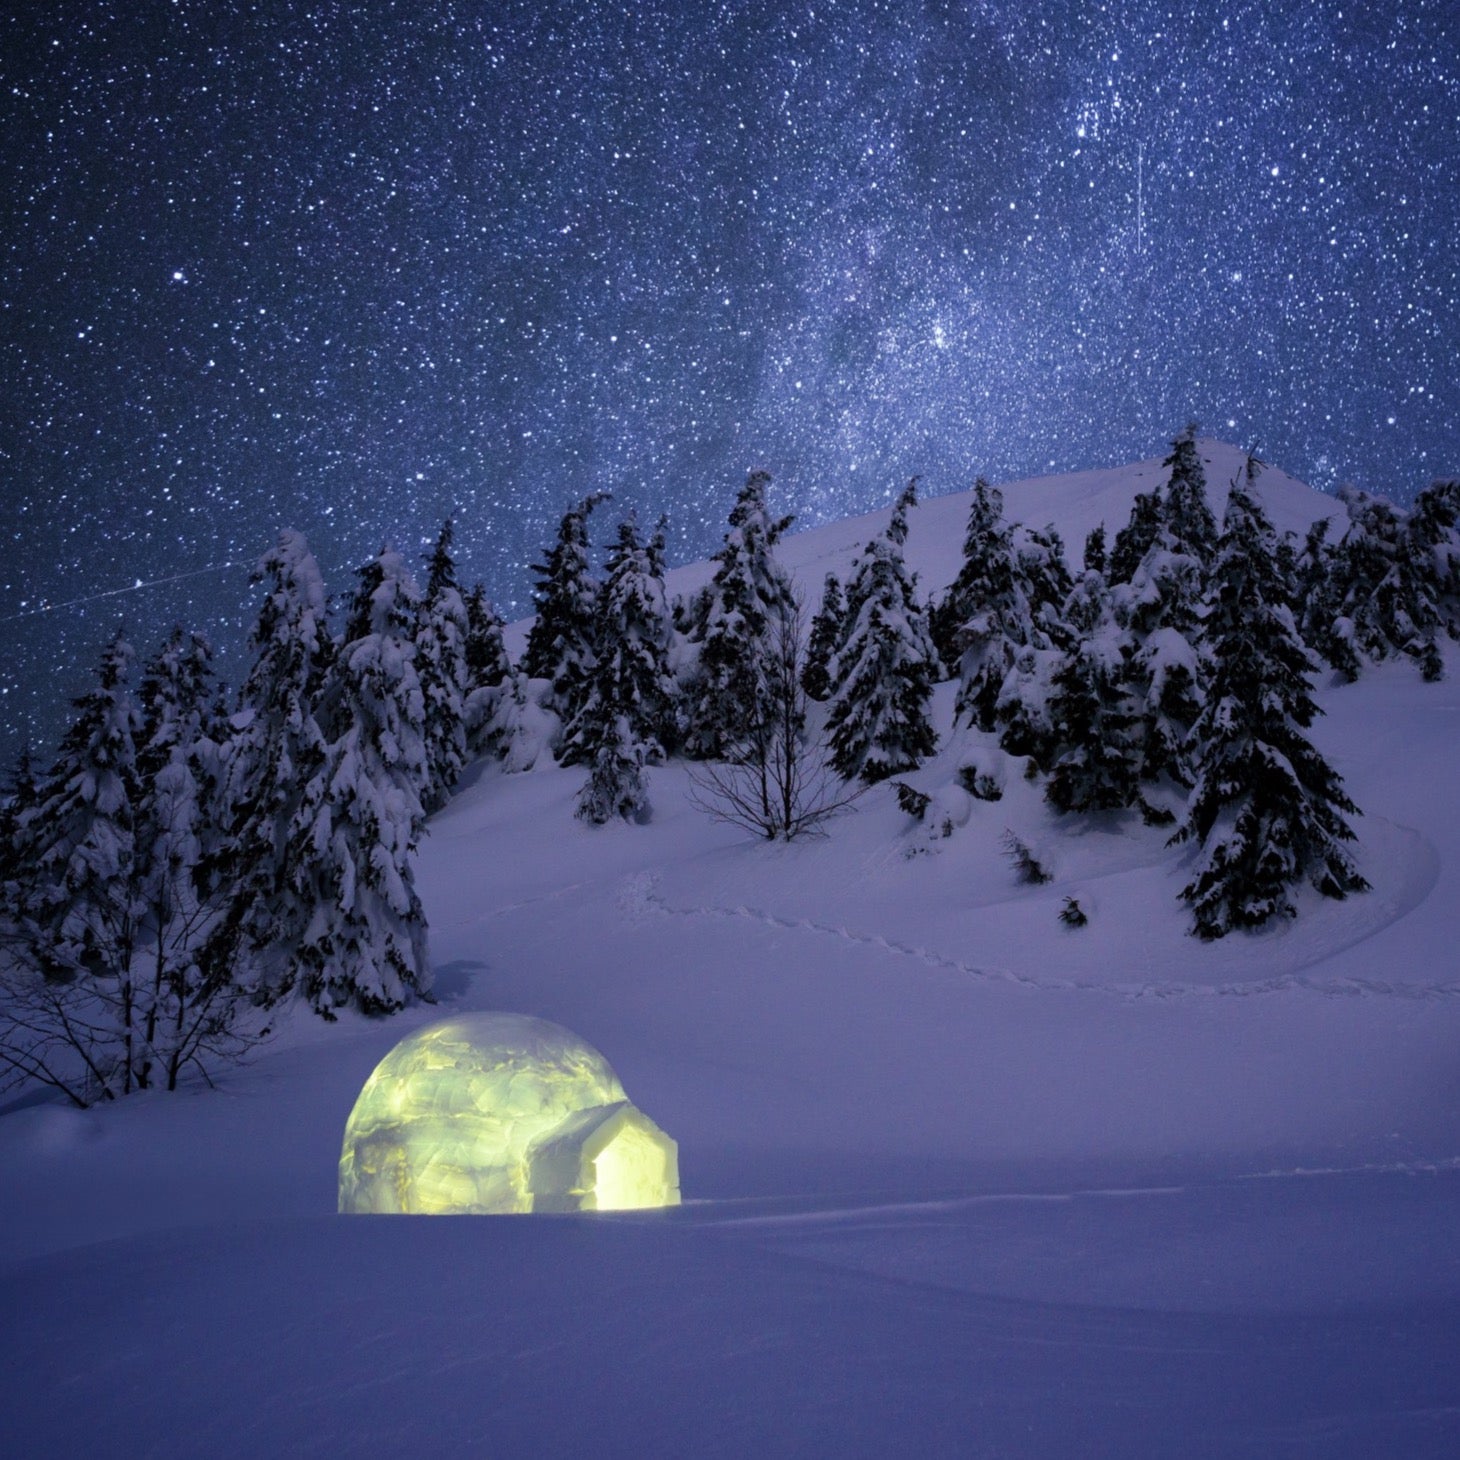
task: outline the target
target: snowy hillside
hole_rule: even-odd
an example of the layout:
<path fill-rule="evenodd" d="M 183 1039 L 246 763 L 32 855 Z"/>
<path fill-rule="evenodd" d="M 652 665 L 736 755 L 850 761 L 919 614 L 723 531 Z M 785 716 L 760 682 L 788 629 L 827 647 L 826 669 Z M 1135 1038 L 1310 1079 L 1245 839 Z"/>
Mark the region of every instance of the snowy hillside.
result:
<path fill-rule="evenodd" d="M 572 817 L 583 770 L 477 771 L 433 823 L 419 862 L 439 1003 L 386 1020 L 291 1018 L 259 1056 L 207 1089 L 84 1112 L 22 1099 L 0 1117 L 0 1405 L 8 1453 L 20 1455 L 557 1455 L 1450 1456 L 1460 1452 L 1460 835 L 1455 747 L 1460 655 L 1438 685 L 1399 662 L 1323 690 L 1314 738 L 1359 804 L 1357 862 L 1372 891 L 1339 903 L 1304 893 L 1296 921 L 1201 944 L 1176 896 L 1191 856 L 1130 814 L 1060 819 L 989 736 L 951 728 L 953 685 L 938 690 L 939 754 L 906 778 L 945 809 L 952 834 L 934 836 L 879 785 L 820 839 L 768 847 L 694 809 L 682 763 L 649 771 L 650 824 L 589 827 Z M 564 1024 L 607 1055 L 632 1101 L 678 1140 L 685 1206 L 661 1213 L 537 1218 L 336 1218 L 335 1166 L 346 1116 L 368 1073 L 398 1040 L 448 1010 L 527 1012 Z M 1155 462 L 1004 486 L 1009 518 L 1058 528 L 1071 555 L 1098 522 L 1114 531 L 1162 471 Z M 809 602 L 887 521 L 886 511 L 786 539 L 781 554 Z M 969 505 L 966 494 L 927 501 L 913 512 L 907 554 L 926 592 L 953 578 Z M 1278 527 L 1298 532 L 1338 504 L 1270 468 L 1257 492 Z M 1010 828 L 1054 874 L 1043 887 L 1019 884 L 1000 845 Z M 1201 442 L 1216 512 L 1242 454 Z M 974 802 L 954 781 L 970 760 L 997 778 L 1003 799 Z M 697 564 L 670 575 L 680 593 L 708 580 Z M 1057 916 L 1072 895 L 1091 919 L 1075 930 Z"/>

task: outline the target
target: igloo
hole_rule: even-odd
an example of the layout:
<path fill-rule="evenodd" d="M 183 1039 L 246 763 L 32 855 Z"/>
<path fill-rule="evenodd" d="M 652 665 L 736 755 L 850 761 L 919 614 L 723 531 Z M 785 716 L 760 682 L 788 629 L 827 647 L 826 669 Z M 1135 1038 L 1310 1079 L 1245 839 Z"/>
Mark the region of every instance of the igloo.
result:
<path fill-rule="evenodd" d="M 459 1016 L 428 1026 L 399 1043 L 370 1075 L 347 1121 L 339 1169 L 340 1213 L 472 1214 L 618 1210 L 679 1205 L 677 1144 L 631 1103 L 605 1057 L 571 1032 L 545 1020 L 515 1014 L 490 1013 Z"/>

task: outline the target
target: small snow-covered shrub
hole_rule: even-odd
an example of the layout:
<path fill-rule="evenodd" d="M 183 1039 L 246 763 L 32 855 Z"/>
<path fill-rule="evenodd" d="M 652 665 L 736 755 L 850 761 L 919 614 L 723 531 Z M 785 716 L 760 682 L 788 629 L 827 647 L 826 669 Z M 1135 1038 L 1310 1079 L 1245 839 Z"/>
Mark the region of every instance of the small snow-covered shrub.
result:
<path fill-rule="evenodd" d="M 1013 833 L 1011 829 L 1006 829 L 1002 842 L 1005 852 L 1015 869 L 1020 881 L 1037 885 L 1047 883 L 1052 880 L 1052 875 L 1037 858 L 1029 846 Z"/>
<path fill-rule="evenodd" d="M 894 784 L 899 808 L 905 813 L 919 821 L 923 820 L 932 798 L 927 794 L 918 790 L 907 783 L 899 781 Z"/>
<path fill-rule="evenodd" d="M 991 774 L 979 771 L 975 764 L 960 766 L 956 774 L 956 779 L 960 787 L 977 800 L 995 802 L 1002 798 L 1003 790 L 998 782 Z"/>

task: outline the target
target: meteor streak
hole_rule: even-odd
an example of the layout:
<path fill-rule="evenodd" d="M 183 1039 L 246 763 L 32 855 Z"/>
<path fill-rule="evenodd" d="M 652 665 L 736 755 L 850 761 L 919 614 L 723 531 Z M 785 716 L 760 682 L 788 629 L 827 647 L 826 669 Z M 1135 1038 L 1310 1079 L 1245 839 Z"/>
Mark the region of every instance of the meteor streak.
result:
<path fill-rule="evenodd" d="M 139 580 L 127 586 L 98 592 L 57 603 L 48 603 L 0 618 L 0 624 L 53 612 L 158 586 L 174 583 L 244 565 L 250 560 L 240 559 L 221 563 L 175 575 L 143 581 Z"/>

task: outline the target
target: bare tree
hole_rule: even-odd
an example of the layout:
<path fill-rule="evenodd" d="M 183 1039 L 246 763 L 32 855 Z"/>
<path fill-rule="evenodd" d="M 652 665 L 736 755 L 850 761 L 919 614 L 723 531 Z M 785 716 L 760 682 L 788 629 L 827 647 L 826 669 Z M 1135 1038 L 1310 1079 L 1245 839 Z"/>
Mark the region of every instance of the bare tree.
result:
<path fill-rule="evenodd" d="M 807 728 L 807 698 L 801 683 L 801 606 L 795 602 L 776 617 L 767 636 L 759 690 L 747 726 L 725 761 L 698 766 L 691 774 L 691 803 L 718 821 L 740 827 L 764 839 L 790 841 L 809 834 L 821 834 L 826 822 L 861 796 L 864 787 L 844 782 L 834 772 L 824 742 Z"/>
<path fill-rule="evenodd" d="M 35 1083 L 55 1089 L 80 1108 L 149 1087 L 175 1090 L 189 1067 L 210 1082 L 208 1070 L 218 1060 L 235 1061 L 268 1033 L 264 1018 L 227 980 L 203 978 L 193 962 L 169 960 L 160 942 L 143 951 L 137 963 L 111 977 L 77 975 L 67 978 L 49 977 L 13 939 L 0 952 L 0 1090 Z"/>
<path fill-rule="evenodd" d="M 189 1066 L 204 1073 L 211 1058 L 238 1055 L 259 1035 L 262 1019 L 224 965 L 207 958 L 208 935 L 225 909 L 231 871 L 217 829 L 216 800 L 220 747 L 209 731 L 210 672 L 206 644 L 177 632 L 154 661 L 143 684 L 144 714 L 138 715 L 125 684 L 132 651 L 119 635 L 108 648 L 98 689 L 76 701 L 79 712 L 53 767 L 12 822 L 9 873 L 0 886 L 0 1088 L 39 1082 L 82 1106 L 149 1088 L 175 1089 Z"/>

